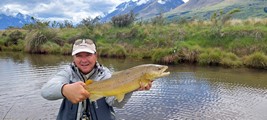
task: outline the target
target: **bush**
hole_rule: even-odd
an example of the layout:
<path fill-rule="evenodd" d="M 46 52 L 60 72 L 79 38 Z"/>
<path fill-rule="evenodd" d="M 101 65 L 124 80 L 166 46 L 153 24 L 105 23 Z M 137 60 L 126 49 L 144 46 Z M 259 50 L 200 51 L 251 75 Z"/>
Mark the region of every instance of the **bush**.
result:
<path fill-rule="evenodd" d="M 127 54 L 127 53 L 124 47 L 120 45 L 114 45 L 110 51 L 109 53 L 110 55 L 108 56 L 112 57 L 121 58 L 125 58 Z"/>
<path fill-rule="evenodd" d="M 173 64 L 177 62 L 177 58 L 175 55 L 174 57 L 173 50 L 168 48 L 162 49 L 164 48 L 157 48 L 159 49 L 154 49 L 153 51 L 152 58 L 151 58 L 153 62 L 160 63 L 169 64 Z"/>
<path fill-rule="evenodd" d="M 249 67 L 256 68 L 267 69 L 267 57 L 264 53 L 260 52 L 256 52 L 250 55 L 245 57 L 244 60 L 244 64 Z"/>
<path fill-rule="evenodd" d="M 17 31 L 13 31 L 10 35 L 9 33 L 10 42 L 13 44 L 17 45 L 18 43 L 19 38 L 20 39 L 24 39 L 24 37 L 25 37 L 21 31 L 15 30 Z"/>
<path fill-rule="evenodd" d="M 135 15 L 136 16 L 133 12 L 132 10 L 130 13 L 122 15 L 120 15 L 112 17 L 111 22 L 112 20 L 113 25 L 117 27 L 126 27 L 133 23 L 135 19 Z"/>
<path fill-rule="evenodd" d="M 33 32 L 35 31 L 31 32 L 26 36 L 26 42 L 27 40 L 26 44 L 25 51 L 31 53 L 41 53 L 40 46 L 45 43 L 46 43 L 48 39 L 40 32 L 38 31 Z"/>
<path fill-rule="evenodd" d="M 209 49 L 205 51 L 206 52 L 200 54 L 198 60 L 198 61 L 200 64 L 215 65 L 219 65 L 223 56 L 223 54 L 221 50 L 217 48 L 215 49 Z"/>
<path fill-rule="evenodd" d="M 223 56 L 222 60 L 221 60 L 220 64 L 227 67 L 238 67 L 242 66 L 242 63 L 238 57 L 233 53 L 225 53 Z"/>
<path fill-rule="evenodd" d="M 179 58 L 179 61 L 184 62 L 194 63 L 197 62 L 199 56 L 202 50 L 203 49 L 199 46 L 197 45 L 192 46 L 185 44 L 177 46 L 179 47 L 177 51 L 177 53 L 176 53 Z"/>
<path fill-rule="evenodd" d="M 72 50 L 72 45 L 70 44 L 66 43 L 62 46 L 64 47 L 61 47 L 61 49 L 60 53 L 64 55 L 68 55 L 71 54 Z"/>
<path fill-rule="evenodd" d="M 46 43 L 41 45 L 40 47 L 40 51 L 38 52 L 46 54 L 49 53 L 56 54 L 60 53 L 60 51 L 61 47 L 55 43 L 49 41 L 47 42 Z"/>

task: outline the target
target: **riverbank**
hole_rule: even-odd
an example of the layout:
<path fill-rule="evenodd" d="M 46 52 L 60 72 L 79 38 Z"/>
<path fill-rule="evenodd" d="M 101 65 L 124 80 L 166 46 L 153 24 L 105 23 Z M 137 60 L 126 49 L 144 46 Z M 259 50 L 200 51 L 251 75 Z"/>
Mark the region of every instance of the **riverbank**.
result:
<path fill-rule="evenodd" d="M 249 19 L 247 20 L 230 20 L 224 23 L 209 21 L 187 21 L 164 24 L 138 23 L 125 27 L 116 27 L 109 23 L 96 25 L 90 28 L 84 26 L 75 28 L 50 28 L 46 27 L 35 29 L 31 28 L 15 29 L 11 29 L 0 31 L 0 51 L 15 51 L 42 54 L 59 54 L 70 55 L 71 51 L 71 45 L 77 38 L 89 38 L 96 41 L 99 56 L 104 57 L 126 58 L 127 57 L 135 59 L 151 59 L 154 63 L 169 64 L 178 64 L 183 63 L 209 65 L 216 65 L 228 67 L 249 67 L 263 69 L 267 69 L 267 19 Z"/>

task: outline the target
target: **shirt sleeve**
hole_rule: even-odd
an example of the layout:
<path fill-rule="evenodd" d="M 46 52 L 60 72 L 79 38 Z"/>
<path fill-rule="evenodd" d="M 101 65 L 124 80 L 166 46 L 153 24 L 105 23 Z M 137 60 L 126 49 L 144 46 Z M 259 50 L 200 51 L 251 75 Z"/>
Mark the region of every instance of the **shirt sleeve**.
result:
<path fill-rule="evenodd" d="M 61 90 L 63 86 L 63 85 L 68 84 L 70 80 L 69 81 L 70 77 L 69 79 L 69 73 L 65 70 L 62 71 L 58 73 L 53 77 L 46 83 L 43 86 L 41 90 L 41 96 L 46 99 L 49 100 L 55 100 L 60 99 L 65 97 L 62 94 Z"/>

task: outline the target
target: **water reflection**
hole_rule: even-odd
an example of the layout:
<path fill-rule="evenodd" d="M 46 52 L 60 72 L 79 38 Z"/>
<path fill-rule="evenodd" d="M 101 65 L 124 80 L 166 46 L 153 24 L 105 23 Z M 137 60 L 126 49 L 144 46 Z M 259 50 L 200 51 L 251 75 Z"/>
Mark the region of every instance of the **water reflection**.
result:
<path fill-rule="evenodd" d="M 267 76 L 266 71 L 262 71 L 249 69 L 226 69 L 218 67 L 204 67 L 188 65 L 178 65 L 174 66 L 169 66 L 170 75 L 166 77 L 155 80 L 150 91 L 135 92 L 130 100 L 123 109 L 115 109 L 118 119 L 142 120 L 198 119 L 219 119 L 266 120 L 267 105 Z M 61 100 L 55 101 L 47 101 L 40 96 L 40 88 L 48 79 L 60 70 L 65 68 L 72 60 L 71 56 L 43 55 L 32 55 L 17 53 L 0 53 L 0 119 L 8 120 L 27 119 L 55 119 L 60 105 Z M 118 71 L 141 64 L 150 63 L 150 61 L 142 61 L 127 59 L 99 59 L 100 62 L 114 71 Z"/>
<path fill-rule="evenodd" d="M 36 54 L 32 55 L 28 55 L 27 57 L 31 64 L 36 67 L 52 66 L 57 66 L 62 63 L 70 62 L 72 59 L 72 57 L 70 56 L 54 55 L 41 55 Z"/>

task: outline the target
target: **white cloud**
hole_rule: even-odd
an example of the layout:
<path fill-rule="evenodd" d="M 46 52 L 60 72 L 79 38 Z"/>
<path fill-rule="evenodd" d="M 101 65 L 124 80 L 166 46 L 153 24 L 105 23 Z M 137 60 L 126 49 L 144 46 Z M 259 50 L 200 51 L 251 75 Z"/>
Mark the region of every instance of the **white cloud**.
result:
<path fill-rule="evenodd" d="M 29 14 L 29 13 L 26 9 L 25 11 L 25 6 L 23 6 L 19 4 L 6 4 L 8 5 L 4 5 L 0 7 L 0 12 L 4 13 L 8 15 L 14 16 L 19 12 L 25 14 Z"/>
<path fill-rule="evenodd" d="M 119 4 L 126 1 L 127 0 L 45 0 L 47 1 L 39 0 L 12 0 L 14 1 L 8 0 L 1 0 L 0 7 L 0 13 L 4 13 L 8 15 L 14 15 L 19 12 L 23 14 L 26 14 L 35 17 L 39 19 L 52 20 L 60 21 L 69 20 L 75 23 L 79 22 L 83 19 L 89 17 L 93 18 L 97 16 L 102 15 L 111 11 L 112 10 Z"/>
<path fill-rule="evenodd" d="M 110 12 L 115 9 L 116 6 L 123 2 L 130 1 L 128 0 L 1 0 L 0 5 L 0 13 L 4 13 L 8 15 L 14 15 L 19 12 L 23 14 L 26 14 L 42 20 L 58 21 L 62 21 L 67 20 L 74 22 L 72 23 L 77 23 L 81 21 L 82 19 L 90 17 L 93 18 Z M 148 1 L 149 0 L 132 0 L 135 1 L 139 1 L 138 4 L 142 4 Z M 189 0 L 184 0 L 185 2 Z"/>

